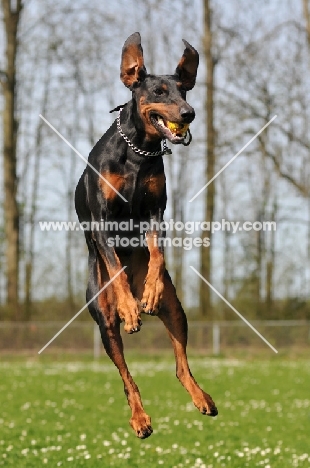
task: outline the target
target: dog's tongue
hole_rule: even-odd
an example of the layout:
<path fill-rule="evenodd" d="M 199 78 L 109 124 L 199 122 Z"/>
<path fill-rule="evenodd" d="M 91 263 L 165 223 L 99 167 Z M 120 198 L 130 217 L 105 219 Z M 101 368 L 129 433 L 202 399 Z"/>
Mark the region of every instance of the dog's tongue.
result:
<path fill-rule="evenodd" d="M 178 133 L 185 134 L 189 128 L 189 124 L 183 123 L 185 124 L 179 123 L 177 123 L 168 121 L 167 124 L 167 126 L 172 133 L 176 134 Z"/>

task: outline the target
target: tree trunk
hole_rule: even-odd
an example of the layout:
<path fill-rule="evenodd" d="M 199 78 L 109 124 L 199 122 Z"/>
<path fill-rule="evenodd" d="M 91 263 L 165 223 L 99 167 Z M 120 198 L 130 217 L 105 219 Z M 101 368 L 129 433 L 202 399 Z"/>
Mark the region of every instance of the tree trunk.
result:
<path fill-rule="evenodd" d="M 6 67 L 3 71 L 3 89 L 4 101 L 3 124 L 3 145 L 4 187 L 4 206 L 5 228 L 6 254 L 6 271 L 7 283 L 6 287 L 7 295 L 6 299 L 12 315 L 17 319 L 18 309 L 18 275 L 19 253 L 19 213 L 17 199 L 17 167 L 16 152 L 17 130 L 17 122 L 15 114 L 16 104 L 16 60 L 18 43 L 17 36 L 18 27 L 22 5 L 22 0 L 16 0 L 15 9 L 11 6 L 10 0 L 2 0 L 2 6 L 4 17 L 6 40 Z"/>
<path fill-rule="evenodd" d="M 25 289 L 24 312 L 24 320 L 30 320 L 31 318 L 33 305 L 32 288 L 35 257 L 34 251 L 35 245 L 35 234 L 38 192 L 40 179 L 41 157 L 41 150 L 43 137 L 42 133 L 45 123 L 39 118 L 36 133 L 36 139 L 34 155 L 34 170 L 30 205 L 29 224 L 30 228 L 29 235 L 28 251 L 26 256 L 25 269 Z M 43 115 L 46 115 L 50 88 L 50 74 L 52 63 L 52 55 L 49 49 L 47 56 L 47 60 L 45 72 L 43 96 L 41 111 Z"/>
<path fill-rule="evenodd" d="M 206 67 L 206 101 L 205 106 L 207 115 L 206 118 L 206 132 L 207 136 L 206 145 L 206 168 L 205 173 L 207 181 L 211 180 L 215 173 L 215 153 L 214 149 L 215 143 L 214 116 L 214 60 L 212 54 L 212 38 L 211 15 L 210 0 L 205 0 L 204 5 L 204 52 Z M 210 248 L 201 248 L 201 275 L 211 283 L 212 267 L 212 234 L 211 230 L 209 234 L 210 242 Z M 211 290 L 205 283 L 201 282 L 200 287 L 200 313 L 210 319 L 213 318 L 211 295 Z M 215 189 L 214 181 L 207 188 L 205 202 L 205 221 L 212 222 L 214 215 Z"/>
<path fill-rule="evenodd" d="M 308 46 L 310 50 L 310 15 L 309 0 L 303 0 L 303 12 L 306 23 L 306 29 L 308 45 Z"/>
<path fill-rule="evenodd" d="M 73 275 L 74 271 L 73 264 L 74 266 L 73 247 L 74 237 L 72 231 L 68 230 L 66 238 L 66 268 L 67 290 L 67 311 L 70 316 L 75 312 L 75 304 L 73 280 Z M 74 205 L 75 175 L 75 171 L 77 159 L 75 153 L 71 150 L 70 160 L 70 164 L 68 178 L 67 205 L 67 219 L 70 220 L 74 211 Z M 72 130 L 70 136 L 70 140 L 73 146 L 76 146 L 76 142 L 79 125 L 79 118 L 80 114 L 78 110 L 75 114 Z M 76 71 L 75 77 L 74 90 L 74 101 L 78 106 L 79 88 L 79 78 Z"/>
<path fill-rule="evenodd" d="M 306 270 L 307 272 L 306 283 L 307 287 L 306 294 L 309 299 L 310 291 L 310 238 L 310 201 L 308 198 L 308 211 L 309 215 L 308 217 L 309 221 L 308 226 L 308 237 L 307 258 L 307 266 Z M 309 0 L 303 0 L 303 12 L 306 24 L 307 39 L 308 45 L 308 54 L 310 54 L 310 15 Z"/>
<path fill-rule="evenodd" d="M 179 153 L 179 158 L 177 172 L 175 180 L 175 186 L 173 187 L 172 204 L 173 211 L 172 216 L 175 222 L 180 221 L 185 224 L 185 217 L 183 199 L 183 195 L 186 190 L 187 168 L 187 156 L 185 148 L 180 148 Z M 183 266 L 184 268 L 184 251 L 183 247 L 172 247 L 173 257 L 174 283 L 179 300 L 183 303 L 184 301 Z M 184 230 L 178 231 L 174 229 L 172 234 L 173 238 L 181 238 L 183 243 L 185 236 Z"/>
<path fill-rule="evenodd" d="M 271 235 L 267 264 L 266 265 L 266 310 L 268 317 L 270 317 L 269 313 L 273 312 L 274 300 L 274 281 L 275 259 L 275 231 L 271 231 L 270 235 Z M 278 208 L 276 200 L 273 205 L 272 215 L 271 217 L 271 221 L 276 222 Z"/>

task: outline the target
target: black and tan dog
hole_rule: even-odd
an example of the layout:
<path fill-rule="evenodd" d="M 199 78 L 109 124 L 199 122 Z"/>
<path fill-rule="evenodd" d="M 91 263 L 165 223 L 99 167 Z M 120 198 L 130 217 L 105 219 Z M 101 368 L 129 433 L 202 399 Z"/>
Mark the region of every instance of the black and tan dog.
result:
<path fill-rule="evenodd" d="M 165 266 L 163 250 L 158 241 L 164 234 L 155 228 L 162 220 L 166 205 L 166 192 L 163 156 L 167 149 L 161 150 L 161 142 L 166 139 L 175 144 L 185 143 L 189 125 L 195 117 L 194 109 L 186 102 L 186 92 L 194 87 L 199 59 L 197 51 L 184 40 L 186 48 L 174 74 L 161 76 L 146 74 L 139 32 L 128 37 L 123 47 L 121 65 L 121 80 L 132 92 L 132 99 L 120 109 L 119 117 L 97 143 L 89 155 L 89 164 L 93 167 L 87 166 L 76 188 L 76 209 L 80 222 L 133 220 L 133 224 L 136 228 L 141 222 L 154 221 L 153 227 L 145 231 L 147 247 L 140 246 L 123 248 L 111 245 L 110 238 L 117 233 L 105 230 L 91 229 L 85 233 L 89 254 L 89 281 L 86 295 L 89 302 L 113 277 L 115 279 L 89 305 L 90 314 L 99 325 L 103 343 L 107 353 L 118 369 L 123 380 L 125 391 L 132 413 L 130 423 L 139 438 L 151 436 L 152 430 L 150 417 L 145 413 L 138 388 L 130 375 L 123 353 L 123 345 L 120 333 L 120 323 L 124 322 L 125 332 L 130 333 L 139 331 L 141 326 L 141 312 L 157 315 L 167 328 L 175 352 L 177 377 L 191 396 L 194 404 L 202 414 L 214 416 L 218 413 L 211 397 L 200 388 L 191 374 L 186 355 L 187 333 L 187 320 Z M 132 236 L 134 232 L 126 233 L 122 231 L 121 235 Z"/>

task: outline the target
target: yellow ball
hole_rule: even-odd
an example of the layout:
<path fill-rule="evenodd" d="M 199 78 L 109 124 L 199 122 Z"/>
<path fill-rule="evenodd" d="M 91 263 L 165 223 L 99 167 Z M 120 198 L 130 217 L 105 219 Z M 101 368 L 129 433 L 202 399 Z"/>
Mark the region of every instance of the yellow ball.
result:
<path fill-rule="evenodd" d="M 180 131 L 183 133 L 185 133 L 188 129 L 189 128 L 189 124 L 184 124 L 180 123 L 180 124 L 173 122 L 168 121 L 167 123 L 167 127 L 168 127 L 170 131 L 175 132 Z"/>
<path fill-rule="evenodd" d="M 177 130 L 179 128 L 179 124 L 172 122 L 168 122 L 168 128 L 171 130 Z"/>

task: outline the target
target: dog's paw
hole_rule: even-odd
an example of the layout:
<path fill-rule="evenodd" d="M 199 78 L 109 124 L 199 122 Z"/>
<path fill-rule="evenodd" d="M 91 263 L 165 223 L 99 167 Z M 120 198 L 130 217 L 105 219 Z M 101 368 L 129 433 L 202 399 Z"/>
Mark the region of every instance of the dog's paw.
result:
<path fill-rule="evenodd" d="M 207 415 L 212 417 L 217 416 L 218 412 L 218 411 L 213 400 L 211 396 L 201 390 L 201 393 L 193 398 L 193 403 L 202 414 Z"/>
<path fill-rule="evenodd" d="M 140 331 L 142 324 L 141 318 L 140 320 L 139 318 L 137 322 L 133 321 L 125 322 L 124 329 L 126 333 L 130 334 L 135 333 L 139 331 Z"/>
<path fill-rule="evenodd" d="M 119 305 L 118 310 L 119 315 L 121 320 L 125 323 L 124 325 L 124 329 L 126 333 L 131 334 L 140 331 L 142 323 L 140 312 L 140 307 L 137 301 L 133 298 L 129 298 L 127 302 Z"/>
<path fill-rule="evenodd" d="M 144 313 L 151 315 L 155 315 L 158 313 L 160 305 L 162 298 L 164 288 L 164 284 L 162 279 L 158 277 L 154 278 L 148 275 L 145 282 L 145 286 L 143 296 L 141 300 L 141 305 Z"/>
<path fill-rule="evenodd" d="M 147 438 L 148 437 L 152 434 L 153 430 L 151 424 L 151 418 L 145 413 L 140 413 L 142 414 L 137 414 L 131 418 L 130 423 L 131 426 L 135 432 L 138 438 L 143 439 Z"/>

